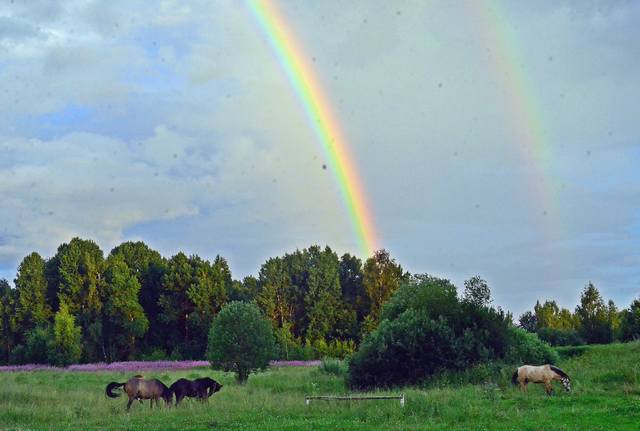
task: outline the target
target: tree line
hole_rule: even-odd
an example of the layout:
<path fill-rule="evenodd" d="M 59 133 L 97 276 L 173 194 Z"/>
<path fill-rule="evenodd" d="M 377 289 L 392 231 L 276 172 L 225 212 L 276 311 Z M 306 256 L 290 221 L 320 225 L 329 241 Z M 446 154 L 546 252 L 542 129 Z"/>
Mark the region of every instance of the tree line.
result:
<path fill-rule="evenodd" d="M 241 280 L 233 279 L 228 263 L 219 255 L 211 261 L 181 252 L 167 259 L 142 242 L 125 242 L 116 247 L 106 256 L 94 241 L 76 238 L 59 246 L 54 257 L 44 258 L 35 252 L 25 257 L 19 265 L 13 289 L 6 280 L 0 280 L 0 363 L 51 363 L 58 364 L 139 359 L 184 359 L 204 357 L 211 323 L 224 305 L 231 301 L 254 302 L 272 325 L 280 359 L 308 359 L 325 356 L 340 357 L 353 353 L 362 340 L 378 326 L 384 306 L 401 286 L 414 282 L 417 276 L 409 274 L 383 249 L 364 261 L 348 253 L 340 256 L 329 247 L 314 246 L 265 260 L 256 276 L 248 276 Z M 632 339 L 640 335 L 640 302 L 635 301 L 628 310 L 618 312 L 612 302 L 605 306 L 594 287 L 573 315 L 546 302 L 520 318 L 521 326 L 552 342 L 546 331 L 574 331 L 585 343 Z M 468 302 L 483 303 L 489 298 L 489 289 L 484 280 L 476 276 L 464 283 Z M 610 337 L 600 336 L 603 321 L 609 322 Z"/>
<path fill-rule="evenodd" d="M 536 334 L 542 339 L 553 345 L 605 344 L 617 341 L 629 341 L 640 338 L 640 299 L 635 299 L 627 309 L 618 310 L 613 300 L 605 301 L 600 293 L 593 283 L 589 282 L 582 291 L 580 301 L 573 313 L 568 308 L 560 308 L 555 300 L 546 300 L 542 305 L 538 300 L 532 311 L 528 311 L 522 314 L 519 319 L 519 325 L 528 331 Z"/>
<path fill-rule="evenodd" d="M 47 259 L 34 252 L 25 257 L 19 265 L 13 289 L 6 280 L 0 280 L 0 360 L 4 363 L 45 362 L 63 364 L 80 361 L 86 362 L 168 358 L 183 359 L 204 357 L 209 328 L 213 319 L 225 303 L 232 301 L 255 302 L 272 324 L 281 358 L 303 359 L 327 355 L 341 356 L 354 351 L 361 337 L 376 326 L 382 305 L 408 276 L 385 249 L 377 252 L 364 262 L 348 253 L 340 257 L 329 247 L 314 246 L 267 260 L 261 267 L 257 277 L 250 276 L 234 281 L 226 259 L 218 255 L 211 262 L 196 255 L 188 256 L 181 252 L 167 259 L 142 242 L 126 242 L 114 248 L 107 257 L 94 241 L 75 238 L 59 246 L 55 255 Z"/>

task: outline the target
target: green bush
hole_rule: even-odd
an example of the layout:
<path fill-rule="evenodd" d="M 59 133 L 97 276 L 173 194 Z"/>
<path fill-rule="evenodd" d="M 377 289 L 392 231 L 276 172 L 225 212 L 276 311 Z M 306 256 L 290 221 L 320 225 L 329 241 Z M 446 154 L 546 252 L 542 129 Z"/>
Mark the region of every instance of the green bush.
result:
<path fill-rule="evenodd" d="M 235 372 L 238 383 L 245 383 L 251 372 L 266 368 L 276 352 L 274 338 L 270 322 L 264 319 L 258 307 L 254 304 L 235 301 L 225 305 L 213 321 L 209 334 L 207 357 L 214 369 L 218 369 Z"/>
<path fill-rule="evenodd" d="M 503 358 L 507 351 L 509 340 L 509 318 L 500 310 L 478 303 L 461 300 L 457 297 L 455 287 L 450 282 L 424 275 L 415 277 L 401 287 L 385 306 L 382 313 L 383 319 L 377 329 L 364 339 L 358 351 L 352 355 L 349 365 L 348 383 L 351 387 L 361 389 L 411 384 L 417 383 L 435 374 L 448 370 L 460 370 L 488 361 Z"/>
<path fill-rule="evenodd" d="M 528 332 L 522 328 L 512 327 L 510 333 L 509 347 L 505 356 L 505 362 L 513 364 L 526 364 L 537 365 L 549 363 L 552 364 L 557 363 L 559 359 L 557 352 L 547 343 L 539 339 L 536 334 Z"/>
<path fill-rule="evenodd" d="M 13 349 L 10 360 L 14 364 L 46 364 L 51 362 L 49 351 L 54 348 L 53 343 L 53 334 L 50 327 L 37 327 L 27 333 L 24 345 L 19 345 Z"/>
<path fill-rule="evenodd" d="M 49 351 L 49 361 L 55 365 L 64 366 L 78 362 L 82 353 L 82 343 L 81 328 L 75 324 L 75 317 L 70 313 L 67 305 L 61 301 L 60 307 L 54 318 L 52 346 Z"/>
<path fill-rule="evenodd" d="M 577 331 L 572 329 L 559 329 L 544 327 L 537 330 L 537 334 L 539 338 L 553 346 L 576 346 L 585 344 L 584 340 L 579 335 Z"/>
<path fill-rule="evenodd" d="M 425 313 L 410 309 L 404 312 L 395 320 L 383 320 L 377 329 L 368 336 L 361 345 L 359 350 L 352 356 L 349 365 L 348 385 L 353 388 L 364 389 L 376 387 L 388 387 L 415 383 L 440 370 L 460 368 L 461 364 L 457 341 L 450 327 L 442 319 L 435 321 L 429 318 Z"/>

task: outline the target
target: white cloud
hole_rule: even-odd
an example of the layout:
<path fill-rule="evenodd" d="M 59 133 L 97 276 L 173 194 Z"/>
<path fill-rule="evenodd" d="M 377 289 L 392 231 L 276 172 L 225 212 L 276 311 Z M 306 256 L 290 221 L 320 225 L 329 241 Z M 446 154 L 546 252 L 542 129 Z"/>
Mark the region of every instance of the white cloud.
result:
<path fill-rule="evenodd" d="M 478 271 L 494 284 L 497 297 L 509 307 L 520 311 L 543 293 L 571 302 L 584 282 L 593 275 L 608 293 L 625 302 L 638 278 L 631 242 L 638 239 L 638 174 L 633 162 L 638 157 L 637 102 L 640 96 L 637 5 L 619 1 L 604 8 L 601 3 L 494 4 L 508 19 L 500 23 L 483 22 L 470 4 L 382 2 L 278 3 L 310 62 L 341 125 L 362 175 L 383 242 L 411 270 L 446 274 L 458 282 Z M 204 255 L 227 254 L 240 268 L 238 276 L 256 270 L 265 257 L 316 242 L 327 243 L 342 251 L 356 251 L 354 235 L 326 160 L 287 78 L 244 2 L 132 2 L 91 2 L 25 3 L 0 10 L 11 21 L 1 45 L 0 81 L 6 84 L 0 103 L 0 195 L 3 201 L 0 260 L 6 267 L 34 248 L 46 254 L 73 234 L 94 237 L 106 248 L 125 238 L 139 236 L 167 252 L 183 248 Z M 522 148 L 523 129 L 513 118 L 530 119 L 539 114 L 551 158 L 544 166 L 531 157 L 532 148 Z M 502 24 L 512 38 L 494 46 L 488 35 Z M 550 185 L 552 201 L 544 201 L 532 192 L 543 182 Z M 512 49 L 519 64 L 500 63 L 504 47 Z M 520 89 L 505 77 L 511 72 L 524 77 Z M 86 119 L 76 117 L 71 107 L 87 107 Z M 53 115 L 53 127 L 41 115 Z"/>

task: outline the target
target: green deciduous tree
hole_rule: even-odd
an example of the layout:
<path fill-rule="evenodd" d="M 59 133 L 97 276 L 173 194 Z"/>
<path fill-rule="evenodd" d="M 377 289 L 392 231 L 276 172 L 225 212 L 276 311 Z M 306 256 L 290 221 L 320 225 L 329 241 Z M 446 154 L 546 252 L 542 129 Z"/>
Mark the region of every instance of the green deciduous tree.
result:
<path fill-rule="evenodd" d="M 369 326 L 376 325 L 380 317 L 382 306 L 398 289 L 402 281 L 406 279 L 401 266 L 391 257 L 388 251 L 384 250 L 380 250 L 375 252 L 373 256 L 366 260 L 363 270 L 363 286 L 367 295 L 369 308 L 367 315 L 370 321 Z"/>
<path fill-rule="evenodd" d="M 256 302 L 266 316 L 271 321 L 273 328 L 281 328 L 287 323 L 292 324 L 293 314 L 292 291 L 291 278 L 288 272 L 283 258 L 277 257 L 268 259 L 262 266 L 259 275 L 259 291 L 256 297 Z"/>
<path fill-rule="evenodd" d="M 82 328 L 84 347 L 83 353 L 88 361 L 106 360 L 102 343 L 102 323 L 101 319 L 102 303 L 102 296 L 101 291 L 104 287 L 103 271 L 104 261 L 103 253 L 94 241 L 74 238 L 67 244 L 61 245 L 51 262 L 54 267 L 49 267 L 50 282 L 57 282 L 57 296 L 60 303 L 65 303 L 69 311 L 76 319 L 77 324 Z"/>
<path fill-rule="evenodd" d="M 0 279 L 0 363 L 8 363 L 12 351 L 16 344 L 15 312 L 17 297 L 15 290 L 11 288 L 8 282 L 4 279 Z"/>
<path fill-rule="evenodd" d="M 622 311 L 620 317 L 620 336 L 621 340 L 628 341 L 640 339 L 640 299 L 635 299 L 628 309 Z"/>
<path fill-rule="evenodd" d="M 519 326 L 528 332 L 536 332 L 538 328 L 538 324 L 536 315 L 530 311 L 526 311 L 520 316 L 519 321 Z"/>
<path fill-rule="evenodd" d="M 162 292 L 162 281 L 167 265 L 166 260 L 156 251 L 150 248 L 143 242 L 138 241 L 136 242 L 125 242 L 116 247 L 111 251 L 110 256 L 121 256 L 140 284 L 139 301 L 149 322 L 149 327 L 154 329 L 146 332 L 141 343 L 143 349 L 166 348 L 166 334 L 169 329 L 159 318 L 160 312 L 159 299 Z"/>
<path fill-rule="evenodd" d="M 19 267 L 15 283 L 18 298 L 16 304 L 16 319 L 18 330 L 21 334 L 25 334 L 38 326 L 43 326 L 50 322 L 53 315 L 51 307 L 47 302 L 47 281 L 45 275 L 45 262 L 38 253 L 34 252 L 24 258 Z"/>
<path fill-rule="evenodd" d="M 118 359 L 133 358 L 136 351 L 136 341 L 143 337 L 149 326 L 148 321 L 143 309 L 138 300 L 140 285 L 132 270 L 127 265 L 122 254 L 110 255 L 106 262 L 105 279 L 105 286 L 102 291 L 103 297 L 103 344 L 107 360 L 112 361 Z"/>
<path fill-rule="evenodd" d="M 490 289 L 486 281 L 477 275 L 464 282 L 465 290 L 464 289 L 463 299 L 468 302 L 477 306 L 488 306 L 492 302 L 490 294 Z"/>
<path fill-rule="evenodd" d="M 315 340 L 327 338 L 340 320 L 338 312 L 343 306 L 341 298 L 341 292 L 339 276 L 339 263 L 337 255 L 327 246 L 323 251 L 317 246 L 313 246 L 303 252 L 305 263 L 306 286 L 302 286 L 305 292 L 303 301 L 305 313 L 304 326 L 305 339 Z"/>
<path fill-rule="evenodd" d="M 63 300 L 59 305 L 59 309 L 55 316 L 54 320 L 53 333 L 54 339 L 50 353 L 50 357 L 55 365 L 65 366 L 76 362 L 80 359 L 82 352 L 82 345 L 81 328 L 75 324 L 75 319 L 66 303 Z"/>
<path fill-rule="evenodd" d="M 213 322 L 209 334 L 207 357 L 213 368 L 234 372 L 239 383 L 245 383 L 252 372 L 266 368 L 275 353 L 275 347 L 271 324 L 264 318 L 256 304 L 234 301 L 224 306 Z"/>
<path fill-rule="evenodd" d="M 160 296 L 159 303 L 161 312 L 160 316 L 163 321 L 169 324 L 172 329 L 168 338 L 174 344 L 181 348 L 183 357 L 200 357 L 204 352 L 209 327 L 213 318 L 225 302 L 227 297 L 225 288 L 230 282 L 230 276 L 225 260 L 219 259 L 213 265 L 197 256 L 186 257 L 183 253 L 179 253 L 169 260 L 166 272 L 163 278 L 163 292 Z"/>
<path fill-rule="evenodd" d="M 607 308 L 597 288 L 590 282 L 585 287 L 581 295 L 580 304 L 576 309 L 576 314 L 578 317 L 580 326 L 579 332 L 583 339 L 589 343 L 607 343 L 612 341 L 612 334 L 608 319 L 608 315 Z"/>

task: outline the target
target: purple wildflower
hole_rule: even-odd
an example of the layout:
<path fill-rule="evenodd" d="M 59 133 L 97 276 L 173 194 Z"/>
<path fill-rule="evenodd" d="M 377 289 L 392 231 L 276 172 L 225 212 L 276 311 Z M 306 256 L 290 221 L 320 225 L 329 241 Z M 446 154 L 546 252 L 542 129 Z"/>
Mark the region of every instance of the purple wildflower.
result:
<path fill-rule="evenodd" d="M 16 372 L 47 371 L 95 372 L 101 371 L 118 372 L 168 371 L 185 370 L 200 367 L 208 367 L 210 362 L 201 360 L 187 360 L 183 361 L 135 361 L 104 363 L 75 364 L 64 367 L 59 367 L 43 364 L 34 364 L 18 365 L 0 366 L 0 372 Z M 322 361 L 316 360 L 311 361 L 271 361 L 270 366 L 275 368 L 286 367 L 315 367 L 320 365 Z"/>

